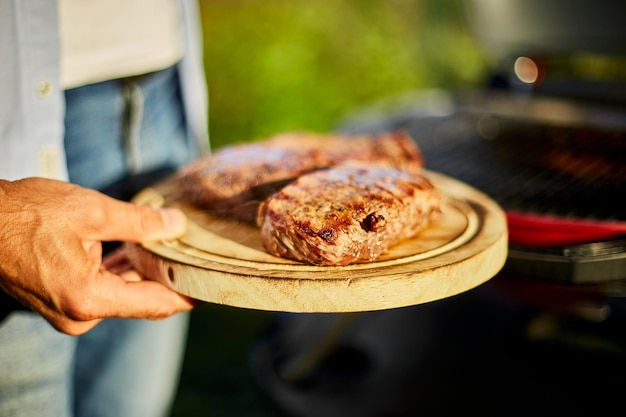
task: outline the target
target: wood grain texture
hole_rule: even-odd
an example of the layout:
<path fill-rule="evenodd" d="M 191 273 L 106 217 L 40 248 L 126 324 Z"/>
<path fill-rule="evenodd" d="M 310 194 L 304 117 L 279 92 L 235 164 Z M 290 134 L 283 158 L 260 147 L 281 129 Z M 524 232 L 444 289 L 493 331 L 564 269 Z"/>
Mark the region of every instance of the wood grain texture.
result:
<path fill-rule="evenodd" d="M 378 260 L 339 267 L 308 265 L 270 255 L 263 250 L 259 228 L 215 216 L 190 204 L 183 199 L 174 180 L 168 180 L 142 192 L 133 200 L 140 205 L 179 207 L 186 213 L 190 222 L 186 234 L 179 239 L 168 241 L 154 241 L 127 245 L 128 256 L 140 272 L 163 283 L 178 292 L 200 300 L 244 308 L 293 312 L 348 312 L 386 309 L 423 303 L 455 295 L 480 285 L 495 275 L 503 266 L 507 256 L 507 230 L 504 212 L 489 197 L 461 182 L 428 170 L 427 175 L 445 196 L 442 217 L 415 237 L 400 243 Z"/>

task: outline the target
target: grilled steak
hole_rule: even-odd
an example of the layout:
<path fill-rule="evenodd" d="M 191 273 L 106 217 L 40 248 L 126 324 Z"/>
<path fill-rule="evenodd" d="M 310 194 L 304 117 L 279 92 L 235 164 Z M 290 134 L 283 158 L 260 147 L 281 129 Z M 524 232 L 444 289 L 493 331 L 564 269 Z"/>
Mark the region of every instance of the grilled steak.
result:
<path fill-rule="evenodd" d="M 420 151 L 410 136 L 403 132 L 386 133 L 375 136 L 320 135 L 311 133 L 295 132 L 281 134 L 263 141 L 236 145 L 220 149 L 214 153 L 187 166 L 178 176 L 184 196 L 196 204 L 247 222 L 254 222 L 260 202 L 300 175 L 319 169 L 330 167 L 349 159 L 383 163 L 417 173 L 422 169 L 423 161 Z"/>
<path fill-rule="evenodd" d="M 428 225 L 440 210 L 441 196 L 432 184 L 422 175 L 401 170 L 392 167 L 360 162 L 349 161 L 329 169 L 317 171 L 300 177 L 266 200 L 260 207 L 257 223 L 261 228 L 262 240 L 267 251 L 274 255 L 317 265 L 346 265 L 360 260 L 371 261 L 383 254 L 393 245 L 416 234 Z"/>

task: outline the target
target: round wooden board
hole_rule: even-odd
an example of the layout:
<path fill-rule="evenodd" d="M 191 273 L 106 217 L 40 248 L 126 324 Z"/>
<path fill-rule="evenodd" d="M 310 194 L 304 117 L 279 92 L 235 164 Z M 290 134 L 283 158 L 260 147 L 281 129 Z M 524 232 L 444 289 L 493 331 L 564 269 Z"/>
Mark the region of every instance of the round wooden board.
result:
<path fill-rule="evenodd" d="M 179 207 L 189 217 L 189 226 L 185 235 L 178 239 L 169 241 L 156 241 L 127 245 L 129 257 L 137 269 L 145 275 L 158 280 L 178 292 L 199 300 L 245 308 L 292 312 L 348 312 L 378 310 L 418 304 L 451 296 L 478 286 L 492 277 L 502 268 L 506 259 L 508 242 L 505 215 L 499 206 L 484 194 L 463 183 L 438 173 L 427 171 L 427 175 L 445 196 L 442 216 L 416 237 L 398 244 L 377 261 L 361 263 L 341 267 L 308 265 L 272 256 L 264 251 L 257 227 L 217 217 L 184 201 L 174 179 L 163 182 L 138 194 L 133 202 L 157 207 Z"/>

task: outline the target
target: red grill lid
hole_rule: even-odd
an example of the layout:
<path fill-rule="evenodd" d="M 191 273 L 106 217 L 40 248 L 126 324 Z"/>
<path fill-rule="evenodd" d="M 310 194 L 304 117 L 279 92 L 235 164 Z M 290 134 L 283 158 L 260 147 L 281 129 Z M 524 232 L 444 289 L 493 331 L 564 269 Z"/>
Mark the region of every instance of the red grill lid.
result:
<path fill-rule="evenodd" d="M 573 219 L 553 216 L 532 214 L 512 211 L 506 211 L 509 230 L 509 243 L 518 245 L 540 247 L 553 247 L 610 240 L 626 234 L 626 222 Z"/>

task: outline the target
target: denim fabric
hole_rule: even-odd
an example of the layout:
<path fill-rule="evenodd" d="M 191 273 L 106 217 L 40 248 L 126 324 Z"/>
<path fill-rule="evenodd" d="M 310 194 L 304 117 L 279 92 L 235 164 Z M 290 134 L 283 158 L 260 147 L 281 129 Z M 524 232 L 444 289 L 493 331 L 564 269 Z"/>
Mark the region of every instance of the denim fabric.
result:
<path fill-rule="evenodd" d="M 196 150 L 190 148 L 189 143 L 195 143 L 187 137 L 186 125 L 176 70 L 172 68 L 145 76 L 109 81 L 72 89 L 66 91 L 65 146 L 70 181 L 87 187 L 99 189 L 130 176 L 166 167 L 177 167 L 193 158 Z"/>
<path fill-rule="evenodd" d="M 189 313 L 184 313 L 172 317 L 164 321 L 150 321 L 111 319 L 105 321 L 88 333 L 78 338 L 78 343 L 75 357 L 74 392 L 75 416 L 86 417 L 112 417 L 116 416 L 151 417 L 164 417 L 168 415 L 176 392 L 181 362 L 184 351 Z"/>
<path fill-rule="evenodd" d="M 188 313 L 183 313 L 162 321 L 149 321 L 114 319 L 105 320 L 90 332 L 80 337 L 70 337 L 57 332 L 39 315 L 25 311 L 15 311 L 0 322 L 0 417 L 38 416 L 63 417 L 100 417 L 111 416 L 156 417 L 168 415 L 176 389 L 186 336 Z M 65 142 L 70 180 L 87 187 L 110 190 L 124 190 L 125 196 L 130 196 L 144 185 L 136 178 L 151 179 L 150 172 L 165 172 L 187 162 L 195 156 L 189 145 L 183 109 L 176 70 L 170 69 L 144 76 L 106 82 L 66 91 L 66 125 Z"/>
<path fill-rule="evenodd" d="M 72 417 L 72 374 L 73 357 L 77 339 L 57 332 L 41 316 L 25 311 L 18 311 L 13 313 L 0 324 L 0 417 L 31 417 L 35 416 Z"/>
<path fill-rule="evenodd" d="M 0 417 L 117 417 L 122 416 L 145 417 L 164 417 L 168 415 L 175 395 L 185 344 L 189 313 L 178 314 L 162 322 L 114 319 L 105 320 L 90 332 L 80 337 L 71 337 L 55 331 L 40 315 L 25 311 L 16 311 L 3 321 L 0 328 Z"/>
<path fill-rule="evenodd" d="M 0 0 L 0 150 L 0 178 L 11 180 L 34 176 L 67 179 L 66 162 L 63 150 L 64 92 L 59 83 L 61 63 L 58 10 L 58 0 Z M 180 73 L 188 126 L 192 139 L 189 146 L 201 146 L 204 152 L 208 151 L 207 88 L 203 69 L 201 25 L 198 1 L 178 0 L 181 11 L 181 33 L 184 43 L 185 55 L 177 67 Z"/>

